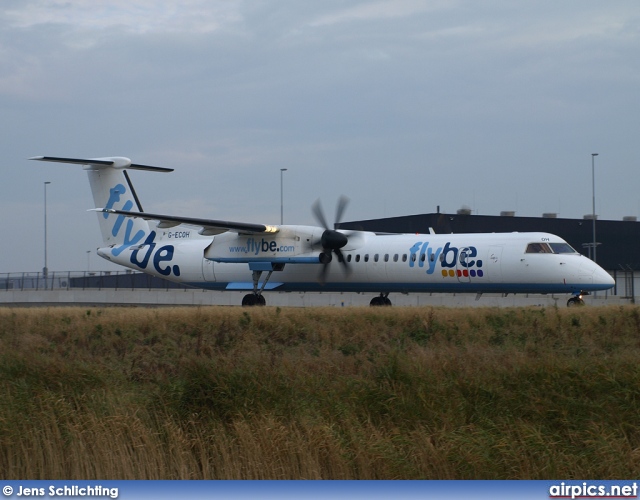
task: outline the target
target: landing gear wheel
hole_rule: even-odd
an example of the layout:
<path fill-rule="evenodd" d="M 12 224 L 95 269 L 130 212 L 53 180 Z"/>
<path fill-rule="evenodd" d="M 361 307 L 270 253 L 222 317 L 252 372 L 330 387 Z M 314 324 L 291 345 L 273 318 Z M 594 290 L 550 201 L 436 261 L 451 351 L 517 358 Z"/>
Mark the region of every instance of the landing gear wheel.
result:
<path fill-rule="evenodd" d="M 571 297 L 567 302 L 567 307 L 571 307 L 584 306 L 585 304 L 583 300 L 579 297 L 575 296 L 576 297 Z"/>
<path fill-rule="evenodd" d="M 242 306 L 266 306 L 266 299 L 261 295 L 252 293 L 244 296 L 242 300 Z"/>

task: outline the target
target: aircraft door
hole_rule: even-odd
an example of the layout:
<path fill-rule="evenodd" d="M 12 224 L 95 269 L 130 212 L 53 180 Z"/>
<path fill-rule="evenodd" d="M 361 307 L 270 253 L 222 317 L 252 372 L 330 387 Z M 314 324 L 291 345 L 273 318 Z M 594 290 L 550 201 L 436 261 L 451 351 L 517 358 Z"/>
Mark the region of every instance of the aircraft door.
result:
<path fill-rule="evenodd" d="M 215 282 L 216 280 L 214 270 L 214 261 L 204 258 L 203 259 L 202 269 L 205 282 Z"/>
<path fill-rule="evenodd" d="M 489 246 L 487 257 L 484 264 L 486 275 L 489 281 L 495 283 L 502 282 L 502 258 L 503 246 L 497 245 Z"/>
<path fill-rule="evenodd" d="M 387 279 L 387 271 L 386 266 L 389 259 L 389 254 L 378 253 L 374 253 L 364 257 L 369 260 L 366 265 L 367 267 L 368 282 L 373 283 L 384 283 Z"/>

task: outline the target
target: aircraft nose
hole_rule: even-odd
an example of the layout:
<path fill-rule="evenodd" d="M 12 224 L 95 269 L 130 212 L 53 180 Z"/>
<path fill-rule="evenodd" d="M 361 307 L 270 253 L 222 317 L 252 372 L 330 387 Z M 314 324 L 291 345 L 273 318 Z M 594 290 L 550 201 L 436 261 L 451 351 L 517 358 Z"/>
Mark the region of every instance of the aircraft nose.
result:
<path fill-rule="evenodd" d="M 613 277 L 607 272 L 601 268 L 596 271 L 594 278 L 594 282 L 602 283 L 604 285 L 609 286 L 609 289 L 615 285 L 615 281 Z"/>
<path fill-rule="evenodd" d="M 600 266 L 585 257 L 582 262 L 579 268 L 579 277 L 582 282 L 592 285 L 600 290 L 605 290 L 611 288 L 615 285 L 615 281 L 611 275 Z"/>
<path fill-rule="evenodd" d="M 594 264 L 595 268 L 593 274 L 593 283 L 596 285 L 601 285 L 605 289 L 611 288 L 615 285 L 615 281 L 611 275 L 606 271 L 598 265 Z"/>

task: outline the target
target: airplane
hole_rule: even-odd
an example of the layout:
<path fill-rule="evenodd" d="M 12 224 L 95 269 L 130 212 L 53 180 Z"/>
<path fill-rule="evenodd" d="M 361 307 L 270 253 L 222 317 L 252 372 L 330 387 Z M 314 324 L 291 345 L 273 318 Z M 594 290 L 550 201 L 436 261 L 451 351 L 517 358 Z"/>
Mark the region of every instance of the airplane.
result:
<path fill-rule="evenodd" d="M 370 301 L 371 306 L 390 306 L 389 293 L 475 293 L 478 300 L 483 293 L 571 294 L 567 306 L 584 305 L 583 296 L 590 292 L 610 289 L 616 283 L 607 272 L 556 235 L 540 232 L 436 234 L 432 230 L 427 234 L 381 234 L 373 232 L 335 229 L 343 215 L 348 201 L 341 197 L 337 207 L 334 228 L 329 228 L 319 200 L 311 207 L 319 226 L 258 224 L 185 217 L 144 212 L 128 174 L 128 169 L 167 173 L 173 169 L 136 164 L 126 157 L 108 157 L 92 159 L 36 156 L 32 160 L 83 165 L 88 175 L 103 239 L 97 254 L 111 262 L 165 279 L 202 289 L 248 291 L 241 301 L 243 306 L 266 306 L 264 291 L 326 292 L 371 292 L 379 294 Z"/>

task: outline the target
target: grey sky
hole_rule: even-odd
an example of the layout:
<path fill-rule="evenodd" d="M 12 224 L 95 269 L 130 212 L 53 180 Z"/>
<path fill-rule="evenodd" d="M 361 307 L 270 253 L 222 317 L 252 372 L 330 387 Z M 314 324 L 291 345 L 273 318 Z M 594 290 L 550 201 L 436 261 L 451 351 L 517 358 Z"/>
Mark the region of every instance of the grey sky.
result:
<path fill-rule="evenodd" d="M 95 214 L 84 211 L 93 207 L 86 175 L 79 167 L 26 161 L 36 155 L 81 157 L 126 156 L 139 163 L 176 168 L 174 174 L 131 173 L 144 208 L 149 211 L 262 223 L 280 222 L 280 168 L 285 168 L 285 223 L 314 223 L 309 206 L 320 197 L 330 220 L 340 193 L 352 199 L 345 220 L 442 211 L 453 212 L 465 204 L 481 215 L 513 210 L 522 217 L 557 211 L 561 217 L 580 217 L 591 212 L 591 153 L 596 152 L 596 212 L 605 220 L 640 214 L 638 133 L 640 129 L 640 4 L 635 0 L 606 2 L 583 0 L 521 2 L 420 0 L 366 1 L 58 0 L 3 0 L 0 9 L 0 195 L 2 247 L 0 272 L 41 270 L 43 263 L 43 181 L 52 181 L 48 188 L 49 266 L 50 270 L 86 270 L 88 252 L 101 244 Z M 114 269 L 94 254 L 90 257 L 92 269 Z"/>

